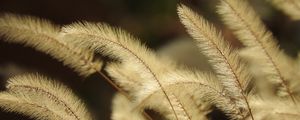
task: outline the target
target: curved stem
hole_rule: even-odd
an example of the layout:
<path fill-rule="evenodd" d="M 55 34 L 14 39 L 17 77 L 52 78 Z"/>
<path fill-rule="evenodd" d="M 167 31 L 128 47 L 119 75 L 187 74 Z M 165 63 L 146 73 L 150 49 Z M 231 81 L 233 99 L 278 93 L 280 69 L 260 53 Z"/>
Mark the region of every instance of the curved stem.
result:
<path fill-rule="evenodd" d="M 129 100 L 130 100 L 130 96 L 127 94 L 129 93 L 127 93 L 117 85 L 107 76 L 102 72 L 100 70 L 96 70 L 96 73 L 102 77 L 104 78 L 104 80 L 108 82 L 115 90 L 119 92 L 123 95 Z M 151 116 L 144 111 L 143 112 L 144 117 L 148 120 L 152 120 Z"/>

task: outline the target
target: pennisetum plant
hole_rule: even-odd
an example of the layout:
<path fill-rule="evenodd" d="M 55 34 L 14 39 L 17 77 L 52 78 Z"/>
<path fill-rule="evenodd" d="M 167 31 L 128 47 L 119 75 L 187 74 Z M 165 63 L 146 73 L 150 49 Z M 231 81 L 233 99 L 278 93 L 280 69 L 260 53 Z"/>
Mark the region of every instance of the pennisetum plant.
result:
<path fill-rule="evenodd" d="M 180 20 L 185 27 L 197 46 L 200 52 L 206 56 L 213 70 L 210 74 L 201 71 L 187 68 L 177 64 L 173 59 L 163 57 L 140 43 L 139 39 L 123 30 L 104 23 L 79 22 L 60 27 L 46 20 L 33 17 L 5 14 L 0 17 L 0 35 L 4 37 L 7 42 L 17 43 L 32 47 L 39 51 L 43 52 L 62 62 L 67 66 L 72 68 L 82 76 L 86 77 L 94 73 L 101 75 L 118 91 L 113 99 L 111 119 L 116 120 L 150 120 L 154 118 L 143 110 L 149 109 L 159 112 L 164 119 L 175 120 L 209 120 L 209 114 L 216 109 L 221 110 L 229 119 L 266 120 L 282 119 L 293 120 L 300 119 L 299 98 L 300 59 L 293 59 L 280 50 L 272 33 L 268 31 L 253 9 L 246 0 L 221 0 L 216 9 L 226 26 L 231 29 L 238 39 L 245 47 L 241 49 L 235 49 L 225 40 L 220 32 L 208 21 L 202 16 L 183 4 L 178 5 L 178 13 Z M 36 119 L 45 120 L 90 120 L 94 119 L 80 99 L 74 95 L 69 88 L 46 77 L 38 74 L 30 74 L 16 76 L 9 79 L 6 91 L 0 92 L 0 106 L 3 110 L 20 113 Z M 300 2 L 296 0 L 269 0 L 275 7 L 281 10 L 295 20 L 300 20 Z M 105 61 L 95 56 L 96 53 L 116 60 L 114 61 Z M 103 66 L 104 61 L 108 63 Z"/>

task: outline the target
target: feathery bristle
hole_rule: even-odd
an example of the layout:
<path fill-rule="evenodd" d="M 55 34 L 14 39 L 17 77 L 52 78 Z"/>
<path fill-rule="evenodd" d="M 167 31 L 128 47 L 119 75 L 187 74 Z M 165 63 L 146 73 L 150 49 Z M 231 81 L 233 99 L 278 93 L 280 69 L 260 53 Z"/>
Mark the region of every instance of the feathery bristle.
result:
<path fill-rule="evenodd" d="M 140 76 L 134 73 L 132 73 L 130 69 L 128 71 L 128 66 L 125 65 L 127 64 L 110 64 L 106 69 L 111 76 L 117 81 L 116 83 L 125 89 L 129 91 L 129 93 L 133 99 L 134 106 L 136 106 L 141 107 L 137 110 L 142 110 L 149 107 L 163 114 L 169 119 L 176 119 L 176 118 L 172 112 L 172 109 L 169 107 L 167 102 L 159 87 L 153 82 L 146 82 L 142 80 Z M 174 94 L 171 94 L 170 99 L 175 111 L 176 111 L 176 114 L 180 120 L 184 118 L 187 119 L 192 119 L 200 118 L 204 120 L 205 116 L 205 112 L 199 111 L 200 107 L 196 108 L 199 104 L 203 104 L 202 103 L 198 101 L 190 102 L 191 101 L 189 97 L 184 96 L 180 98 L 180 100 L 175 97 Z M 155 102 L 158 98 L 162 100 L 160 102 L 165 100 L 165 102 L 164 103 L 160 103 L 159 106 L 156 106 L 154 100 Z M 184 110 L 181 108 L 186 108 L 188 112 L 193 112 L 191 113 L 182 114 L 180 111 Z M 191 92 L 195 92 L 197 91 L 189 90 L 183 90 L 181 91 L 186 91 L 185 94 Z M 152 83 L 157 88 L 147 88 L 147 86 L 153 87 Z M 181 83 L 175 83 L 174 82 L 175 86 L 180 86 Z M 181 104 L 181 100 L 185 101 L 184 102 L 184 106 L 182 106 Z M 187 83 L 184 83 L 182 80 L 182 84 L 188 84 L 191 81 L 187 81 Z M 169 80 L 171 81 L 165 81 L 166 84 L 174 80 Z M 176 87 L 177 89 L 181 89 L 181 87 Z M 198 97 L 196 98 L 200 99 L 203 97 Z M 169 88 L 169 85 L 165 87 Z M 145 93 L 149 93 L 150 94 L 145 94 Z M 141 94 L 142 95 L 137 95 L 137 94 Z M 191 105 L 189 106 L 185 106 L 186 105 Z M 192 114 L 193 115 L 188 115 L 188 114 Z"/>
<path fill-rule="evenodd" d="M 218 13 L 222 16 L 223 20 L 228 27 L 233 30 L 235 34 L 242 43 L 247 46 L 248 49 L 253 49 L 252 54 L 255 64 L 260 65 L 260 71 L 266 75 L 266 79 L 275 84 L 279 86 L 278 95 L 281 96 L 289 96 L 294 102 L 294 96 L 292 91 L 289 85 L 290 85 L 288 80 L 285 76 L 284 71 L 292 67 L 288 64 L 291 63 L 289 57 L 279 50 L 276 42 L 272 35 L 265 27 L 261 21 L 258 17 L 255 12 L 245 0 L 221 0 L 221 3 L 218 8 Z"/>
<path fill-rule="evenodd" d="M 65 35 L 69 36 L 74 37 L 73 43 L 83 47 L 88 48 L 104 55 L 121 60 L 122 63 L 128 64 L 129 68 L 137 74 L 135 75 L 140 75 L 143 80 L 147 81 L 151 81 L 155 82 L 163 92 L 168 101 L 169 104 L 172 108 L 175 115 L 175 112 L 171 103 L 167 93 L 164 88 L 164 84 L 161 83 L 161 76 L 170 68 L 169 64 L 166 64 L 161 60 L 151 51 L 144 46 L 134 37 L 128 33 L 120 29 L 114 28 L 106 24 L 96 24 L 85 22 L 81 23 L 77 23 L 64 27 L 63 31 Z"/>
<path fill-rule="evenodd" d="M 14 111 L 22 113 L 26 115 L 33 116 L 40 119 L 49 118 L 60 118 L 64 120 L 68 119 L 81 120 L 90 120 L 92 119 L 83 103 L 72 93 L 70 89 L 62 85 L 57 83 L 53 80 L 48 79 L 42 76 L 38 75 L 28 74 L 30 75 L 25 75 L 17 76 L 10 78 L 7 86 L 7 90 L 12 99 L 6 100 L 8 98 L 0 98 L 7 102 L 1 102 L 1 107 L 10 111 Z M 21 110 L 17 107 L 24 105 Z M 12 104 L 6 104 L 10 102 Z M 2 94 L 6 94 L 5 92 Z M 45 110 L 45 115 L 44 113 Z"/>
<path fill-rule="evenodd" d="M 7 92 L 1 92 L 0 95 L 0 107 L 4 110 L 10 112 L 15 112 L 26 115 L 31 118 L 37 119 L 40 120 L 63 120 L 63 118 L 59 116 L 55 113 L 46 107 L 42 106 L 31 101 L 25 96 L 19 95 L 15 95 L 11 93 Z"/>
<path fill-rule="evenodd" d="M 232 50 L 230 46 L 216 30 L 213 26 L 208 23 L 205 19 L 197 14 L 187 7 L 183 5 L 178 7 L 178 13 L 180 17 L 181 21 L 185 26 L 190 35 L 198 42 L 198 46 L 201 50 L 209 59 L 210 63 L 214 65 L 213 67 L 217 74 L 221 82 L 224 86 L 226 90 L 229 94 L 235 101 L 237 106 L 239 106 L 245 113 L 250 112 L 251 115 L 251 110 L 248 104 L 247 98 L 247 94 L 246 89 L 248 88 L 248 84 L 251 80 L 246 68 L 246 65 L 240 60 L 238 55 L 236 51 Z"/>
<path fill-rule="evenodd" d="M 144 81 L 140 75 L 130 69 L 130 67 L 128 64 L 124 64 L 120 63 L 119 64 L 115 63 L 111 63 L 106 66 L 105 69 L 109 75 L 110 76 L 111 76 L 113 81 L 124 90 L 132 97 L 134 96 L 133 93 L 137 92 L 141 86 L 143 81 Z"/>
<path fill-rule="evenodd" d="M 182 118 L 179 120 L 208 120 L 207 116 L 206 116 L 209 111 L 210 113 L 210 108 L 208 104 L 196 98 L 197 99 L 192 98 L 192 97 L 194 93 L 190 93 L 183 91 L 179 89 L 175 86 L 175 87 L 170 88 L 172 92 L 171 96 L 172 104 L 174 104 L 176 112 L 177 112 L 179 118 Z M 199 105 L 199 101 L 201 101 L 200 103 Z"/>
<path fill-rule="evenodd" d="M 72 68 L 76 71 L 83 76 L 87 76 L 101 69 L 103 63 L 99 60 L 95 60 L 93 52 L 73 46 L 73 45 L 65 41 L 66 37 L 60 34 L 60 27 L 57 26 L 48 21 L 33 17 L 25 16 L 19 16 L 11 14 L 5 14 L 0 17 L 0 36 L 5 36 L 5 41 L 13 43 L 17 43 L 32 47 L 39 51 L 43 52 L 62 62 L 66 65 Z"/>
<path fill-rule="evenodd" d="M 167 92 L 174 94 L 174 90 L 180 90 L 175 95 L 182 92 L 182 94 L 189 94 L 194 97 L 194 99 L 200 101 L 195 101 L 195 103 L 201 103 L 201 101 L 206 101 L 212 104 L 216 105 L 230 115 L 234 114 L 236 116 L 240 116 L 239 109 L 233 102 L 233 100 L 228 96 L 224 95 L 222 87 L 214 81 L 213 77 L 207 76 L 208 75 L 199 74 L 191 72 L 183 71 L 173 71 L 172 73 L 166 74 L 163 80 L 167 86 L 165 86 Z M 167 115 L 171 119 L 175 119 L 174 115 L 170 113 L 171 108 L 166 105 L 166 100 L 165 100 L 161 91 L 157 85 L 153 82 L 149 81 L 147 82 L 143 82 L 142 88 L 135 94 L 136 98 L 134 102 L 136 107 L 141 109 L 146 108 L 154 109 L 164 115 Z M 178 99 L 172 101 L 185 102 L 185 98 L 181 98 L 180 94 Z M 197 111 L 200 108 L 192 108 L 191 110 Z M 185 108 L 189 108 L 189 106 L 181 106 Z M 178 117 L 181 115 L 177 113 Z M 157 101 L 158 98 L 161 101 Z"/>

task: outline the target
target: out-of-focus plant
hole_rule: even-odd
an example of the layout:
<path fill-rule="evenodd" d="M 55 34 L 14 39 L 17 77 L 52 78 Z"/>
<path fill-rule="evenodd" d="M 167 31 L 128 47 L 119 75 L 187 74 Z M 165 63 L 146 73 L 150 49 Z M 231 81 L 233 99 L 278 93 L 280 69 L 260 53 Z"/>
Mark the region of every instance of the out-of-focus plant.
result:
<path fill-rule="evenodd" d="M 33 17 L 5 14 L 0 17 L 0 35 L 5 37 L 8 42 L 18 43 L 32 47 L 49 55 L 72 68 L 81 75 L 86 77 L 94 73 L 101 74 L 118 92 L 114 98 L 112 108 L 113 110 L 111 120 L 136 120 L 153 119 L 144 109 L 151 109 L 160 113 L 165 119 L 188 120 L 204 120 L 209 119 L 208 114 L 218 108 L 231 119 L 271 120 L 278 119 L 300 119 L 299 102 L 299 59 L 293 59 L 284 54 L 279 48 L 274 37 L 266 28 L 249 4 L 244 0 L 220 0 L 217 11 L 226 25 L 231 29 L 236 36 L 246 47 L 239 49 L 233 49 L 218 30 L 202 16 L 198 14 L 185 5 L 178 5 L 178 16 L 202 54 L 206 56 L 213 70 L 213 73 L 205 73 L 197 69 L 190 69 L 178 64 L 175 60 L 165 57 L 151 50 L 141 43 L 139 39 L 122 30 L 103 23 L 78 22 L 61 27 L 55 25 L 48 21 Z M 43 76 L 36 74 L 30 74 L 16 76 L 9 79 L 6 91 L 0 92 L 0 107 L 5 110 L 24 114 L 33 118 L 44 120 L 89 120 L 93 119 L 82 101 L 73 94 L 70 89 Z M 275 6 L 289 15 L 294 19 L 298 19 L 300 11 L 298 7 L 300 2 L 293 0 L 286 1 L 280 5 L 281 0 L 270 0 Z M 115 60 L 113 61 L 105 61 L 95 56 L 95 52 Z M 181 51 L 172 47 L 166 47 L 164 51 Z M 108 62 L 104 67 L 103 62 Z"/>

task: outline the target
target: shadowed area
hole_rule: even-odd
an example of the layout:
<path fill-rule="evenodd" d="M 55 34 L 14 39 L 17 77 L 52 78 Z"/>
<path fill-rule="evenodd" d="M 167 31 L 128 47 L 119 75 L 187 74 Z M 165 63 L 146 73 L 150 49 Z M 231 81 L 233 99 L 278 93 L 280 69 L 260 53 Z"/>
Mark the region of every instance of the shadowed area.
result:
<path fill-rule="evenodd" d="M 144 0 L 0 0 L 0 14 L 8 12 L 24 15 L 30 15 L 39 17 L 50 20 L 57 24 L 62 25 L 69 24 L 81 20 L 96 22 L 104 22 L 120 27 L 137 36 L 148 46 L 156 50 L 161 47 L 175 41 L 179 38 L 188 36 L 178 18 L 176 9 L 177 3 L 182 2 L 190 6 L 208 19 L 216 24 L 217 28 L 221 29 L 226 39 L 232 42 L 235 47 L 240 47 L 240 45 L 233 36 L 230 30 L 226 29 L 215 12 L 215 6 L 218 0 L 152 0 L 148 1 Z M 97 120 L 109 120 L 111 111 L 111 99 L 115 91 L 99 74 L 94 74 L 89 77 L 85 78 L 80 77 L 71 69 L 65 66 L 61 63 L 47 55 L 30 48 L 18 44 L 14 44 L 3 42 L 4 38 L 0 38 L 0 90 L 5 90 L 6 79 L 10 76 L 27 72 L 37 72 L 59 80 L 74 90 L 76 94 L 82 98 L 86 103 Z M 276 10 L 260 0 L 250 0 L 268 27 L 278 39 L 281 46 L 286 52 L 295 57 L 300 48 L 300 34 L 296 34 L 300 29 L 300 21 L 292 21 L 282 13 Z M 0 119 L 7 120 L 32 120 L 27 117 L 13 113 L 4 112 L 0 109 Z M 216 110 L 210 115 L 214 119 L 226 119 L 220 110 Z M 150 111 L 150 113 L 155 115 L 159 117 L 156 113 Z"/>

